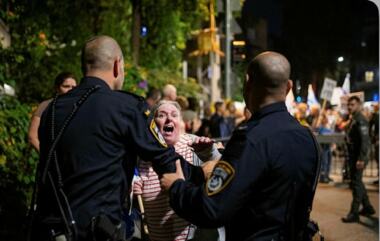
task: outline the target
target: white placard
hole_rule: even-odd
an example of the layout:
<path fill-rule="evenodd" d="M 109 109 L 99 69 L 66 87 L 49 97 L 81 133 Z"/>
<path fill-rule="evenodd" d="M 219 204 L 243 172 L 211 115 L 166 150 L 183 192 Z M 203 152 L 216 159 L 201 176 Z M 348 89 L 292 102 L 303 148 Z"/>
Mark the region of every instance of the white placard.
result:
<path fill-rule="evenodd" d="M 330 101 L 331 101 L 332 95 L 333 95 L 333 91 L 337 84 L 337 81 L 327 78 L 325 78 L 324 81 L 323 87 L 320 96 L 320 98 L 323 99 Z"/>

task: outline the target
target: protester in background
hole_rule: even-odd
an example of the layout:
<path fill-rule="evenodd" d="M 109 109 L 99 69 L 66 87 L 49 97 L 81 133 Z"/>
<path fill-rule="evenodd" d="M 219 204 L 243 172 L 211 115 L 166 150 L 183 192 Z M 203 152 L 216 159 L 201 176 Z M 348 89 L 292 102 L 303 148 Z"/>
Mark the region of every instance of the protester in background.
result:
<path fill-rule="evenodd" d="M 328 183 L 332 181 L 333 181 L 330 177 L 331 157 L 332 159 L 331 148 L 331 144 L 327 143 L 322 143 L 321 146 L 321 165 L 320 180 L 318 180 L 322 183 Z M 329 126 L 328 118 L 326 114 L 322 114 L 320 126 L 315 128 L 316 131 L 321 135 L 329 134 L 333 133 L 333 131 Z"/>
<path fill-rule="evenodd" d="M 211 113 L 210 106 L 207 104 L 206 104 L 203 109 L 204 116 L 201 120 L 201 124 L 200 127 L 195 134 L 199 136 L 212 137 L 211 130 L 211 123 L 210 119 L 211 117 Z"/>
<path fill-rule="evenodd" d="M 319 105 L 315 105 L 315 104 L 310 106 L 310 112 L 308 116 L 307 114 L 306 120 L 309 126 L 313 127 L 314 128 L 316 127 L 317 121 L 319 117 L 320 112 L 320 108 Z"/>
<path fill-rule="evenodd" d="M 151 88 L 148 92 L 146 97 L 146 101 L 150 108 L 154 108 L 153 107 L 161 98 L 162 97 L 161 92 L 160 90 L 155 88 Z"/>
<path fill-rule="evenodd" d="M 181 109 L 181 115 L 182 117 L 180 121 L 181 121 L 181 123 L 180 127 L 181 133 L 189 133 L 189 129 L 191 126 L 191 122 L 185 120 L 185 118 L 183 118 L 183 112 L 188 109 L 189 104 L 187 98 L 184 96 L 177 96 L 176 101 L 179 105 Z"/>
<path fill-rule="evenodd" d="M 225 115 L 226 109 L 224 102 L 220 101 L 219 101 L 214 104 L 215 109 L 215 113 L 211 116 L 210 123 L 210 130 L 212 138 L 217 138 L 222 137 L 220 138 L 226 137 L 230 137 L 231 133 L 232 133 L 230 124 L 229 123 Z"/>
<path fill-rule="evenodd" d="M 224 116 L 225 106 L 224 102 L 220 101 L 216 101 L 214 105 L 215 111 L 213 115 L 211 116 L 210 121 L 210 131 L 211 135 L 213 138 L 217 138 L 222 136 L 221 130 L 221 126 L 224 121 Z"/>
<path fill-rule="evenodd" d="M 182 112 L 188 109 L 189 105 L 189 103 L 186 97 L 181 95 L 179 97 L 178 95 L 175 101 L 179 104 L 179 105 L 181 108 Z"/>
<path fill-rule="evenodd" d="M 170 84 L 168 84 L 163 87 L 163 98 L 161 99 L 166 100 L 176 101 L 177 95 L 177 90 L 175 86 Z"/>
<path fill-rule="evenodd" d="M 179 241 L 192 239 L 194 232 L 194 226 L 187 221 L 177 216 L 170 206 L 168 196 L 161 189 L 158 176 L 152 168 L 152 163 L 147 160 L 139 162 L 139 170 L 140 178 L 134 184 L 134 195 L 142 195 L 148 226 L 150 241 Z M 216 148 L 212 149 L 213 145 L 211 139 L 188 134 L 180 132 L 181 118 L 181 108 L 177 102 L 163 100 L 158 103 L 154 109 L 154 119 L 159 130 L 167 144 L 174 147 L 177 153 L 181 155 L 190 163 L 199 166 L 203 163 L 194 152 L 195 149 L 203 161 L 220 159 L 220 155 Z"/>
<path fill-rule="evenodd" d="M 202 122 L 199 118 L 198 111 L 199 113 L 199 105 L 197 99 L 193 97 L 188 97 L 187 99 L 189 104 L 188 108 L 182 112 L 184 121 L 186 123 L 187 129 L 187 133 L 191 133 L 193 134 L 197 132 L 202 124 Z"/>
<path fill-rule="evenodd" d="M 235 128 L 237 119 L 236 116 L 236 107 L 233 101 L 229 101 L 226 106 L 226 110 L 224 115 L 227 126 L 227 133 L 224 135 L 228 136 L 231 136 L 233 131 Z"/>
<path fill-rule="evenodd" d="M 299 121 L 300 124 L 304 126 L 309 127 L 309 125 L 306 118 L 308 108 L 306 103 L 302 103 L 302 102 L 297 104 L 297 110 L 295 114 L 295 118 Z"/>
<path fill-rule="evenodd" d="M 40 123 L 40 121 L 42 114 L 46 108 L 50 103 L 52 100 L 51 98 L 40 103 L 37 108 L 33 113 L 29 128 L 28 135 L 29 139 L 29 143 L 39 152 L 40 148 L 39 146 L 40 144 L 38 136 L 38 130 Z M 67 93 L 69 91 L 77 85 L 75 78 L 73 74 L 69 72 L 63 72 L 59 74 L 58 74 L 56 78 L 55 77 L 54 87 L 56 94 L 60 95 L 63 94 Z"/>
<path fill-rule="evenodd" d="M 342 218 L 342 221 L 348 223 L 355 222 L 359 222 L 359 215 L 366 215 L 366 216 L 375 214 L 375 211 L 369 200 L 365 186 L 362 179 L 363 175 L 363 171 L 368 161 L 368 147 L 370 143 L 369 138 L 369 133 L 368 122 L 361 112 L 361 100 L 356 96 L 351 96 L 348 100 L 348 111 L 351 116 L 351 120 L 347 130 L 347 145 L 349 156 L 349 160 L 351 183 L 350 187 L 352 188 L 353 199 L 351 204 L 351 208 L 347 216 Z M 362 204 L 362 210 L 358 210 Z"/>

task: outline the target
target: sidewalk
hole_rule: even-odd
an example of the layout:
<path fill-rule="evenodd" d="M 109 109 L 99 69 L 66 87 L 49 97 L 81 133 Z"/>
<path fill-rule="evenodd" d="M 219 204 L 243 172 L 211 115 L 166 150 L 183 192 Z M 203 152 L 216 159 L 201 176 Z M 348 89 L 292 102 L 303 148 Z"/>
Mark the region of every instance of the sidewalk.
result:
<path fill-rule="evenodd" d="M 317 192 L 316 192 L 313 206 L 313 210 L 311 215 L 313 220 L 317 221 L 322 232 L 325 237 L 325 241 L 375 241 L 379 240 L 379 197 L 378 186 L 371 183 L 377 178 L 364 178 L 369 197 L 372 204 L 376 210 L 376 214 L 370 218 L 361 216 L 360 219 L 360 223 L 352 223 L 346 224 L 341 221 L 341 217 L 344 217 L 348 213 L 352 199 L 352 193 L 348 186 L 348 183 L 342 183 L 341 176 L 330 176 L 334 179 L 334 183 L 324 184 L 318 184 Z"/>

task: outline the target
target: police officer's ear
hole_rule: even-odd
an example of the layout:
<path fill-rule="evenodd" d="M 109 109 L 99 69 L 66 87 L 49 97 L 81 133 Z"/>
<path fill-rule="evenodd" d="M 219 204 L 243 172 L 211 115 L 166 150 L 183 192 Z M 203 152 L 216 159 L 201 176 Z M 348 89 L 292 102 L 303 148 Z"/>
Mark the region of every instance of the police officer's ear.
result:
<path fill-rule="evenodd" d="M 287 82 L 287 83 L 286 96 L 292 88 L 293 86 L 293 81 L 289 79 Z"/>
<path fill-rule="evenodd" d="M 121 60 L 122 59 L 118 58 L 114 60 L 113 65 L 113 75 L 116 79 L 119 76 L 120 72 L 120 66 L 122 63 L 121 64 Z"/>

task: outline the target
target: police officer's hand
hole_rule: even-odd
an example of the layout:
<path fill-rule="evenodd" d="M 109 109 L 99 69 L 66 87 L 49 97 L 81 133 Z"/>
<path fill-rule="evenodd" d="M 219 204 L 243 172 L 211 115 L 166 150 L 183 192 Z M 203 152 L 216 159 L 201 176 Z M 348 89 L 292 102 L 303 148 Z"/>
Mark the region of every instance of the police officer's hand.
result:
<path fill-rule="evenodd" d="M 188 143 L 189 145 L 189 146 L 193 147 L 195 152 L 201 151 L 207 148 L 211 148 L 214 142 L 210 138 L 206 137 L 195 137 L 192 142 Z"/>
<path fill-rule="evenodd" d="M 205 179 L 207 180 L 211 175 L 214 168 L 218 161 L 219 160 L 211 160 L 213 161 L 208 161 L 203 164 L 202 163 L 202 168 L 204 175 Z"/>
<path fill-rule="evenodd" d="M 169 190 L 172 185 L 176 180 L 181 179 L 185 180 L 183 172 L 181 167 L 180 160 L 177 160 L 176 163 L 176 172 L 174 173 L 167 173 L 163 174 L 162 178 L 160 179 L 161 187 L 164 190 Z"/>
<path fill-rule="evenodd" d="M 359 159 L 356 163 L 356 167 L 359 171 L 360 170 L 364 169 L 365 165 L 364 161 L 360 160 Z"/>

